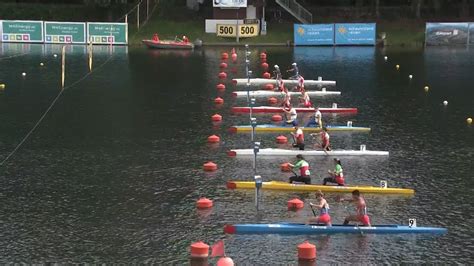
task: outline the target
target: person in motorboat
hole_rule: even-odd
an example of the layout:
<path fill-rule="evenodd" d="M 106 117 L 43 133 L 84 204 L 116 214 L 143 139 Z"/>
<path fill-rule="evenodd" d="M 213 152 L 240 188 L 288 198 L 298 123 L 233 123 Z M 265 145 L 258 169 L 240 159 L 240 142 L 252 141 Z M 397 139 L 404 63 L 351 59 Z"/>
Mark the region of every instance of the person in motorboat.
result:
<path fill-rule="evenodd" d="M 297 78 L 301 75 L 299 75 L 299 70 L 296 63 L 292 63 L 292 68 L 286 71 L 289 72 L 291 72 L 295 75 L 289 77 L 289 79 L 299 79 Z"/>

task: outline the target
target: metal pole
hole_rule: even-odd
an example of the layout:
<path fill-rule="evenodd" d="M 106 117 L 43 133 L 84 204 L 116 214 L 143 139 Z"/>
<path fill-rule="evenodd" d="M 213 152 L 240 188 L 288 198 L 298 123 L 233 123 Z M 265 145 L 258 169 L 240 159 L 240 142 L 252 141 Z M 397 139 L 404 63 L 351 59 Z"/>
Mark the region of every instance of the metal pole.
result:
<path fill-rule="evenodd" d="M 260 190 L 262 186 L 262 180 L 261 176 L 254 175 L 255 185 L 255 204 L 257 211 L 259 210 L 259 206 Z"/>
<path fill-rule="evenodd" d="M 146 11 L 147 19 L 148 21 L 149 13 L 149 0 L 146 0 Z"/>
<path fill-rule="evenodd" d="M 236 42 L 239 43 L 239 12 L 240 8 L 237 9 L 236 18 L 237 18 L 236 21 Z"/>
<path fill-rule="evenodd" d="M 140 28 L 140 20 L 139 16 L 140 10 L 140 4 L 138 4 L 137 7 L 137 30 L 141 29 Z"/>

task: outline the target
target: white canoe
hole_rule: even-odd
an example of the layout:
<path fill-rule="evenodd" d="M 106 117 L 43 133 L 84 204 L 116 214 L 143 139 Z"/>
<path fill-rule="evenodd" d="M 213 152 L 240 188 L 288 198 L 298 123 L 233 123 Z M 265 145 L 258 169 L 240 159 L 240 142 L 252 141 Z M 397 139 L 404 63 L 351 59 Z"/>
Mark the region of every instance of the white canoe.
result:
<path fill-rule="evenodd" d="M 262 86 L 266 84 L 272 84 L 277 85 L 277 80 L 273 79 L 255 78 L 254 79 L 250 79 L 250 85 L 253 86 Z M 305 86 L 330 85 L 336 85 L 336 81 L 324 80 L 320 79 L 322 80 L 305 80 L 304 83 Z M 247 84 L 248 79 L 244 78 L 238 78 L 232 80 L 233 84 L 238 86 L 242 86 Z M 298 80 L 295 80 L 283 79 L 284 84 L 287 85 L 294 85 L 294 86 L 298 85 Z"/>
<path fill-rule="evenodd" d="M 285 95 L 281 92 L 275 91 L 261 90 L 257 90 L 255 91 L 249 91 L 249 96 L 252 97 L 279 97 Z M 311 96 L 326 96 L 335 95 L 339 95 L 342 93 L 339 91 L 307 91 L 308 95 Z M 236 91 L 232 93 L 234 97 L 247 97 L 247 91 Z M 289 92 L 290 96 L 301 96 L 301 92 Z"/>
<path fill-rule="evenodd" d="M 259 150 L 257 156 L 295 156 L 299 154 L 310 156 L 388 156 L 390 152 L 386 151 L 374 151 L 362 149 L 358 150 L 334 150 L 325 152 L 321 150 L 303 150 L 295 149 L 291 150 L 285 149 L 265 148 Z M 254 149 L 235 149 L 227 152 L 228 156 L 232 157 L 243 156 L 254 156 Z"/>

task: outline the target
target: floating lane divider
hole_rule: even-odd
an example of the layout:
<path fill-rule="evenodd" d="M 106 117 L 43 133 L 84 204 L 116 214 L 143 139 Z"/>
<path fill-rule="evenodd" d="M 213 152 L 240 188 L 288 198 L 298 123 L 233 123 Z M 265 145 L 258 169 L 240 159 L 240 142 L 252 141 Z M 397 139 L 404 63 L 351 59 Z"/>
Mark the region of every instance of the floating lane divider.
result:
<path fill-rule="evenodd" d="M 319 108 L 320 113 L 334 113 L 353 114 L 357 114 L 358 110 L 357 108 L 344 108 L 333 107 L 329 108 Z M 281 107 L 264 106 L 261 106 L 257 107 L 252 107 L 252 112 L 255 113 L 283 113 L 284 109 Z M 250 107 L 232 107 L 231 110 L 234 113 L 249 113 L 250 111 Z M 315 112 L 315 108 L 295 108 L 298 113 L 309 112 Z"/>
<path fill-rule="evenodd" d="M 284 126 L 269 124 L 264 124 L 255 126 L 255 131 L 260 132 L 292 132 L 295 130 L 293 126 Z M 343 126 L 331 126 L 326 126 L 328 132 L 359 132 L 366 133 L 370 132 L 371 128 L 365 127 Z M 229 128 L 229 132 L 234 133 L 243 133 L 252 131 L 252 127 L 248 125 L 236 125 L 238 126 L 233 126 Z M 320 132 L 322 128 L 318 127 L 299 127 L 305 132 Z"/>
<path fill-rule="evenodd" d="M 373 151 L 365 149 L 365 145 L 361 145 L 361 150 L 334 150 L 330 151 L 314 150 L 291 150 L 285 149 L 265 148 L 259 150 L 259 156 L 295 156 L 299 154 L 310 156 L 388 156 L 390 152 L 386 151 Z M 227 152 L 228 156 L 233 157 L 247 156 L 254 155 L 253 149 L 234 149 Z"/>
<path fill-rule="evenodd" d="M 321 77 L 317 80 L 306 80 L 305 78 L 304 84 L 306 87 L 309 86 L 315 86 L 332 85 L 336 85 L 336 81 L 324 80 L 323 81 Z M 250 85 L 253 86 L 261 86 L 267 84 L 273 84 L 277 85 L 277 80 L 273 79 L 261 78 L 252 78 L 254 79 L 250 79 Z M 233 85 L 242 86 L 247 85 L 248 79 L 246 78 L 237 78 L 232 80 Z M 298 80 L 294 79 L 284 79 L 282 80 L 285 86 L 286 85 L 294 85 L 294 86 L 298 85 Z"/>
<path fill-rule="evenodd" d="M 382 180 L 380 187 L 374 186 L 339 186 L 317 185 L 295 184 L 291 184 L 287 182 L 275 181 L 270 181 L 268 182 L 262 182 L 262 189 L 267 190 L 292 191 L 290 192 L 314 192 L 319 190 L 324 192 L 337 193 L 350 193 L 355 190 L 359 190 L 361 193 L 380 194 L 395 194 L 408 195 L 412 196 L 416 192 L 412 189 L 400 188 L 390 188 L 386 186 L 387 182 Z M 255 189 L 255 181 L 227 181 L 227 189 Z"/>
<path fill-rule="evenodd" d="M 224 225 L 224 233 L 229 234 L 333 234 L 338 233 L 355 234 L 359 234 L 362 232 L 365 234 L 443 234 L 447 233 L 447 228 L 431 227 L 420 227 L 404 225 L 390 224 L 374 225 L 369 227 L 349 225 L 334 225 L 330 226 L 318 225 L 309 225 L 293 223 L 275 223 L 271 224 L 244 224 Z"/>

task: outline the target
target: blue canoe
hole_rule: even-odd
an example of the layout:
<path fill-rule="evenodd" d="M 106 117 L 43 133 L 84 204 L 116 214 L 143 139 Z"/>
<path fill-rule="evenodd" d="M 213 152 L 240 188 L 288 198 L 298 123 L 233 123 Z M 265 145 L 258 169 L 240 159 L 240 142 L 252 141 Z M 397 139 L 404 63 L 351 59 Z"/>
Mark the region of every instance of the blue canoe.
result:
<path fill-rule="evenodd" d="M 393 224 L 383 225 L 374 225 L 370 227 L 350 225 L 345 226 L 343 225 L 334 225 L 330 226 L 320 225 L 309 225 L 294 223 L 276 223 L 274 224 L 243 224 L 225 225 L 224 232 L 228 234 L 333 234 L 337 233 L 368 234 L 443 234 L 447 232 L 447 228 L 425 227 L 413 227 Z"/>

